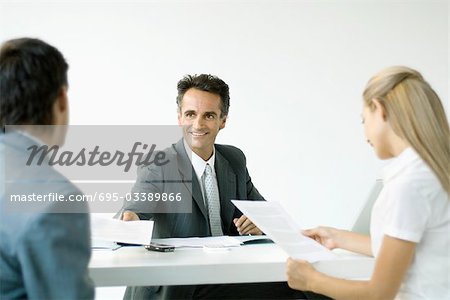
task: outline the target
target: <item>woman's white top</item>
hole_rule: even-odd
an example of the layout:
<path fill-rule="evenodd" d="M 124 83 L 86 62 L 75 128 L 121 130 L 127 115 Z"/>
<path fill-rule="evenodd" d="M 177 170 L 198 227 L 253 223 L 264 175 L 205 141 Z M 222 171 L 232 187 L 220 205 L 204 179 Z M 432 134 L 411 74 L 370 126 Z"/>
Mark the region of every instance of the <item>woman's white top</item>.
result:
<path fill-rule="evenodd" d="M 373 207 L 370 228 L 372 253 L 377 258 L 384 235 L 417 243 L 416 250 L 413 261 L 407 272 L 396 299 L 450 299 L 450 200 L 448 195 L 433 172 L 413 149 L 407 148 L 382 169 L 383 188 Z"/>

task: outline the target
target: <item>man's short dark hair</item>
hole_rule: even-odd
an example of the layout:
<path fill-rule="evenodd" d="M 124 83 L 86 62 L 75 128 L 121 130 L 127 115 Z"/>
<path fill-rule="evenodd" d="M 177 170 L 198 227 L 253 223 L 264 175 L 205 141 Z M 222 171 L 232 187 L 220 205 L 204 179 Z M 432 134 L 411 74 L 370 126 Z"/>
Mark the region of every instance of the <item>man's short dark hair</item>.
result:
<path fill-rule="evenodd" d="M 181 105 L 182 99 L 187 90 L 194 88 L 199 90 L 208 92 L 219 95 L 221 100 L 221 117 L 227 116 L 228 114 L 230 103 L 229 87 L 225 82 L 216 76 L 211 75 L 207 74 L 202 74 L 198 75 L 187 75 L 182 79 L 178 83 L 177 87 L 178 91 L 177 102 L 178 107 L 181 111 Z"/>
<path fill-rule="evenodd" d="M 3 129 L 5 125 L 50 125 L 53 120 L 52 107 L 57 98 L 58 94 L 63 87 L 68 85 L 67 78 L 68 65 L 63 56 L 56 48 L 38 39 L 23 38 L 6 41 L 0 49 L 0 124 Z"/>

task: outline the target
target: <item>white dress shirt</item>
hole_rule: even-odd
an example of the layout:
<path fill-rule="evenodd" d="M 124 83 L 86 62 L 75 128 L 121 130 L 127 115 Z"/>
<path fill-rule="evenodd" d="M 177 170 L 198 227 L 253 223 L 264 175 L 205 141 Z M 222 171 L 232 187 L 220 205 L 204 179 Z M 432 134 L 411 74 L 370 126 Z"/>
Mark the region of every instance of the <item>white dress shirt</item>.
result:
<path fill-rule="evenodd" d="M 204 172 L 207 164 L 211 166 L 213 176 L 216 183 L 217 185 L 217 178 L 214 166 L 215 162 L 215 148 L 213 148 L 213 153 L 211 157 L 206 161 L 204 160 L 194 152 L 192 151 L 186 141 L 187 140 L 183 140 L 185 149 L 188 154 L 188 156 L 190 159 L 196 176 L 200 185 L 205 207 L 207 207 L 206 199 L 205 194 L 205 187 L 202 178 Z"/>
<path fill-rule="evenodd" d="M 398 293 L 396 299 L 450 299 L 450 203 L 449 196 L 443 188 L 438 179 L 428 166 L 412 148 L 407 148 L 402 153 L 383 168 L 383 180 L 384 186 L 373 208 L 371 222 L 371 243 L 373 255 L 377 258 L 384 235 L 416 243 L 416 252 Z"/>

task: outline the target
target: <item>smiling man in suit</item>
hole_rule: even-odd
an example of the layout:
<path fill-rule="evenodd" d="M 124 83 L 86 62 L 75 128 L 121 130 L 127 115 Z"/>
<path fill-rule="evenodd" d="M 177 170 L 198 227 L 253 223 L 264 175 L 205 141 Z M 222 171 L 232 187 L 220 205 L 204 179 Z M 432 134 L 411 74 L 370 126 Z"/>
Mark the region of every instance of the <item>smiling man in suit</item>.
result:
<path fill-rule="evenodd" d="M 219 131 L 225 128 L 230 103 L 229 88 L 225 82 L 216 76 L 201 74 L 202 75 L 187 76 L 178 82 L 178 123 L 183 129 L 183 138 L 170 148 L 164 150 L 169 160 L 177 162 L 178 168 L 159 168 L 152 166 L 141 168 L 133 191 L 151 193 L 173 192 L 177 190 L 167 177 L 169 173 L 176 177 L 178 172 L 183 177 L 190 172 L 187 177 L 191 180 L 192 213 L 159 213 L 143 212 L 142 203 L 126 203 L 122 219 L 128 221 L 143 219 L 151 219 L 155 221 L 154 237 L 164 238 L 179 237 L 199 237 L 229 235 L 263 234 L 256 226 L 231 203 L 232 199 L 251 200 L 264 200 L 253 184 L 247 169 L 245 156 L 241 150 L 233 146 L 214 144 Z M 260 284 L 213 285 L 128 288 L 124 299 L 145 299 L 156 297 L 171 299 L 189 298 L 275 298 L 279 296 L 284 298 L 299 294 L 289 289 L 286 283 L 266 283 Z M 165 185 L 160 183 L 166 181 Z"/>
<path fill-rule="evenodd" d="M 188 173 L 188 177 L 192 180 L 192 213 L 184 214 L 163 214 L 143 213 L 137 208 L 131 204 L 125 207 L 122 219 L 126 221 L 142 219 L 155 219 L 155 237 L 165 238 L 170 237 L 179 237 L 259 234 L 263 233 L 232 204 L 231 200 L 235 199 L 256 200 L 264 200 L 252 183 L 246 167 L 246 159 L 242 151 L 232 146 L 215 144 L 216 135 L 225 127 L 229 106 L 229 89 L 227 84 L 215 76 L 203 74 L 202 75 L 188 76 L 179 81 L 177 102 L 178 106 L 178 121 L 183 130 L 183 138 L 166 151 L 167 160 L 176 160 L 181 171 Z M 156 190 L 161 192 L 161 188 L 150 184 L 152 178 L 158 177 L 158 168 L 152 165 L 140 170 L 133 192 L 148 192 Z M 166 230 L 171 227 L 169 223 L 174 223 L 181 218 L 184 222 L 182 228 Z"/>

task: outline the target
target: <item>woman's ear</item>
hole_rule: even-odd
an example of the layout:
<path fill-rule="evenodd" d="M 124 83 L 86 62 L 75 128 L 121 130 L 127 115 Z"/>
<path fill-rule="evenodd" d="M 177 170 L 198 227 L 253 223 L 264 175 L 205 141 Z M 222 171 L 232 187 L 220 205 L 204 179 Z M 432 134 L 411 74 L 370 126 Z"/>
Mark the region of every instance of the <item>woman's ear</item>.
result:
<path fill-rule="evenodd" d="M 383 104 L 377 99 L 373 99 L 372 102 L 375 108 L 374 111 L 375 114 L 382 118 L 383 121 L 387 121 L 387 115 L 386 110 Z"/>

